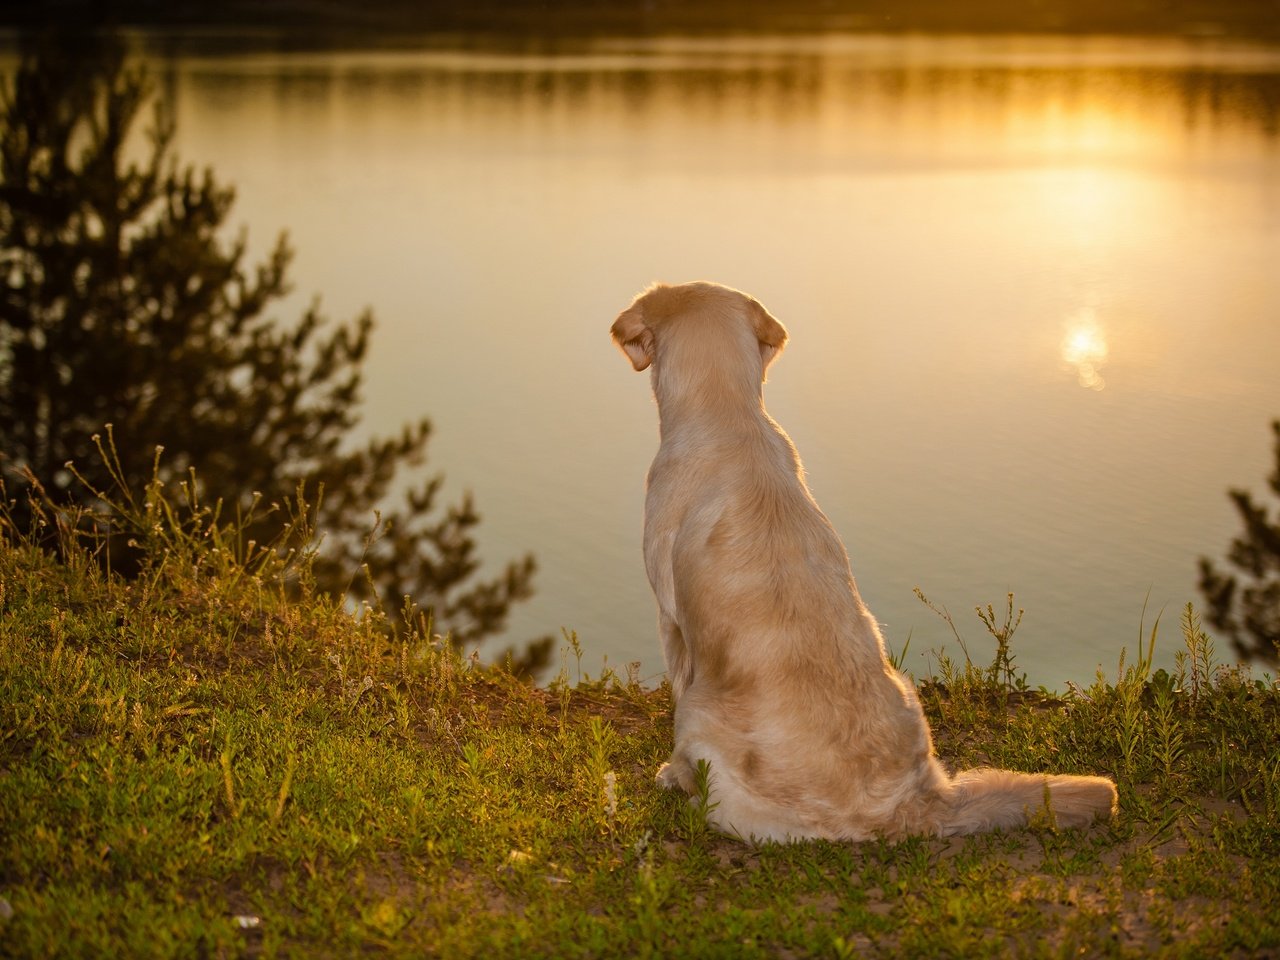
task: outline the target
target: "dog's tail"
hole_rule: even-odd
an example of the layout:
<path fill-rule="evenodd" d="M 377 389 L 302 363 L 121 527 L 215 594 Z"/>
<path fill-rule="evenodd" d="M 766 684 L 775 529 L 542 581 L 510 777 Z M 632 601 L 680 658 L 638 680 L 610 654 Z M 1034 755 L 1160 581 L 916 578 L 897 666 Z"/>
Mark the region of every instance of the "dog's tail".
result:
<path fill-rule="evenodd" d="M 1117 794 L 1113 781 L 1103 777 L 1087 776 L 1031 774 L 996 769 L 984 768 L 960 772 L 952 778 L 946 809 L 938 826 L 941 835 L 963 834 L 1024 826 L 1035 816 L 1046 811 L 1056 826 L 1071 827 L 1087 825 L 1097 819 L 1111 818 L 1116 812 Z"/>

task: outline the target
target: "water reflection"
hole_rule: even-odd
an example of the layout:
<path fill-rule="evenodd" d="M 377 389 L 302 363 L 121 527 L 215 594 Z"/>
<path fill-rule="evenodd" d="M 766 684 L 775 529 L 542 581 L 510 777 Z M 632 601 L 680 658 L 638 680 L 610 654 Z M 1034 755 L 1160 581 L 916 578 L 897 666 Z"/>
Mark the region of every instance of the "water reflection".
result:
<path fill-rule="evenodd" d="M 948 136 L 934 146 L 938 155 L 964 155 L 963 143 L 976 131 L 1023 150 L 1029 158 L 1105 154 L 1140 145 L 1154 127 L 1175 127 L 1216 136 L 1242 126 L 1274 139 L 1280 131 L 1280 50 L 1246 42 L 1077 38 L 868 37 L 599 41 L 553 53 L 438 50 L 310 55 L 253 54 L 238 58 L 160 57 L 168 72 L 181 71 L 197 95 L 212 105 L 232 105 L 249 89 L 268 87 L 279 104 L 394 98 L 408 106 L 429 107 L 444 97 L 465 100 L 488 112 L 526 113 L 554 104 L 569 110 L 607 106 L 634 121 L 673 108 L 711 118 L 739 113 L 783 126 L 816 121 L 830 131 L 875 133 L 877 125 L 971 131 L 958 145 Z"/>
<path fill-rule="evenodd" d="M 1063 361 L 1076 372 L 1078 383 L 1085 388 L 1100 391 L 1106 387 L 1101 371 L 1108 358 L 1109 350 L 1105 335 L 1092 308 L 1084 308 L 1069 321 L 1067 332 L 1062 343 L 1061 353 Z"/>

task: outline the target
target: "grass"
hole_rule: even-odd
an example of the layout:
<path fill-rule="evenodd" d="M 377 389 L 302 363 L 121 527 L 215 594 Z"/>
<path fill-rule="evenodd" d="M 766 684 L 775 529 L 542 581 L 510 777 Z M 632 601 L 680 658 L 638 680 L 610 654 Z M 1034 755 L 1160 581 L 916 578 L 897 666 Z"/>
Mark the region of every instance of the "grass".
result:
<path fill-rule="evenodd" d="M 45 513 L 56 549 L 36 550 L 29 535 L 0 522 L 0 954 L 25 957 L 164 956 L 697 957 L 1280 956 L 1280 692 L 1273 681 L 1220 665 L 1190 606 L 1180 621 L 1182 652 L 1172 673 L 1150 670 L 1158 623 L 1134 663 L 1119 652 L 1117 675 L 1056 695 L 1018 681 L 1010 643 L 1017 616 L 979 611 L 998 648 L 990 668 L 945 660 L 920 689 L 943 758 L 954 767 L 988 763 L 1020 769 L 1110 773 L 1120 786 L 1117 822 L 1068 832 L 1043 822 L 1021 831 L 950 840 L 745 846 L 709 831 L 702 806 L 657 789 L 652 774 L 671 746 L 669 693 L 609 674 L 594 679 L 581 673 L 582 649 L 570 634 L 562 673 L 546 687 L 533 687 L 457 653 L 419 611 L 354 610 L 308 590 L 305 558 L 237 542 L 233 525 L 188 497 L 172 505 L 157 486 L 143 504 L 115 504 L 148 559 L 129 583 L 104 573 L 93 555 L 103 542 L 81 518 Z"/>

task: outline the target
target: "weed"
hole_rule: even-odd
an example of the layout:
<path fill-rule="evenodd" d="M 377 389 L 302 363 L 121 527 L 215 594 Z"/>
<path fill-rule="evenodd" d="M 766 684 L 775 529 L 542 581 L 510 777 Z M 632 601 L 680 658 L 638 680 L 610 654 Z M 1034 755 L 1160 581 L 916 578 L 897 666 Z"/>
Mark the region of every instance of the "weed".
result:
<path fill-rule="evenodd" d="M 710 762 L 701 758 L 696 761 L 694 772 L 694 791 L 685 806 L 684 834 L 693 843 L 705 842 L 712 829 L 708 820 L 719 804 L 711 801 L 712 773 Z"/>
<path fill-rule="evenodd" d="M 904 642 L 901 650 L 895 653 L 892 649 L 886 649 L 886 655 L 889 662 L 895 671 L 901 673 L 905 671 L 905 664 L 910 645 L 912 634 L 909 632 Z"/>
<path fill-rule="evenodd" d="M 916 587 L 914 592 L 918 599 L 946 623 L 962 652 L 964 659 L 962 668 L 941 652 L 936 653 L 939 665 L 940 681 L 946 687 L 987 695 L 994 693 L 1007 702 L 1009 693 L 1024 693 L 1028 688 L 1025 675 L 1016 673 L 1015 657 L 1012 652 L 1012 638 L 1021 622 L 1024 612 L 1021 608 L 1014 612 L 1014 594 L 1008 593 L 1006 599 L 1006 608 L 1002 619 L 997 616 L 992 604 L 974 609 L 989 634 L 996 642 L 994 657 L 989 666 L 981 668 L 973 661 L 966 643 L 948 610 L 934 603 L 926 597 L 920 588 Z"/>
<path fill-rule="evenodd" d="M 1021 622 L 1024 612 L 1020 607 L 1015 616 L 1013 610 L 1013 593 L 1008 593 L 1007 598 L 1007 607 L 1002 624 L 997 627 L 997 618 L 992 606 L 988 604 L 985 611 L 980 607 L 975 609 L 978 616 L 997 643 L 997 647 L 994 659 L 989 671 L 989 679 L 1010 689 L 1025 688 L 1025 677 L 1019 678 L 1015 677 L 1014 661 L 1011 651 L 1011 641 L 1014 633 Z"/>
<path fill-rule="evenodd" d="M 1182 613 L 1181 623 L 1185 650 L 1176 651 L 1175 660 L 1179 687 L 1185 687 L 1190 680 L 1190 697 L 1193 708 L 1199 701 L 1202 688 L 1208 684 L 1213 669 L 1214 653 L 1214 642 L 1201 628 L 1200 618 L 1196 613 L 1192 604 L 1188 602 Z"/>

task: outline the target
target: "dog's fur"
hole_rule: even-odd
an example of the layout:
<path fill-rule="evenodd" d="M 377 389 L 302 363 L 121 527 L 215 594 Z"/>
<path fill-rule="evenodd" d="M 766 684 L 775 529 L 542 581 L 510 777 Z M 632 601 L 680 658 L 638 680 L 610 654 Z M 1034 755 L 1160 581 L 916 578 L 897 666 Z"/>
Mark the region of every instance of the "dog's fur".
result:
<path fill-rule="evenodd" d="M 811 837 L 838 839 L 961 834 L 1021 825 L 1046 806 L 1060 826 L 1082 825 L 1114 813 L 1116 794 L 1112 781 L 1099 777 L 1038 775 L 982 768 L 948 776 L 933 753 L 930 731 L 912 687 L 888 663 L 878 626 L 859 596 L 843 544 L 807 489 L 798 455 L 785 432 L 766 414 L 761 397 L 765 371 L 787 340 L 786 330 L 757 300 L 730 288 L 706 282 L 649 287 L 615 320 L 610 333 L 638 371 L 650 368 L 660 421 L 661 445 L 648 473 L 644 528 L 644 561 L 658 603 L 660 636 L 675 701 L 675 745 L 657 780 L 693 793 L 698 760 L 708 761 L 710 819 L 718 829 L 745 838 L 787 840 Z"/>

